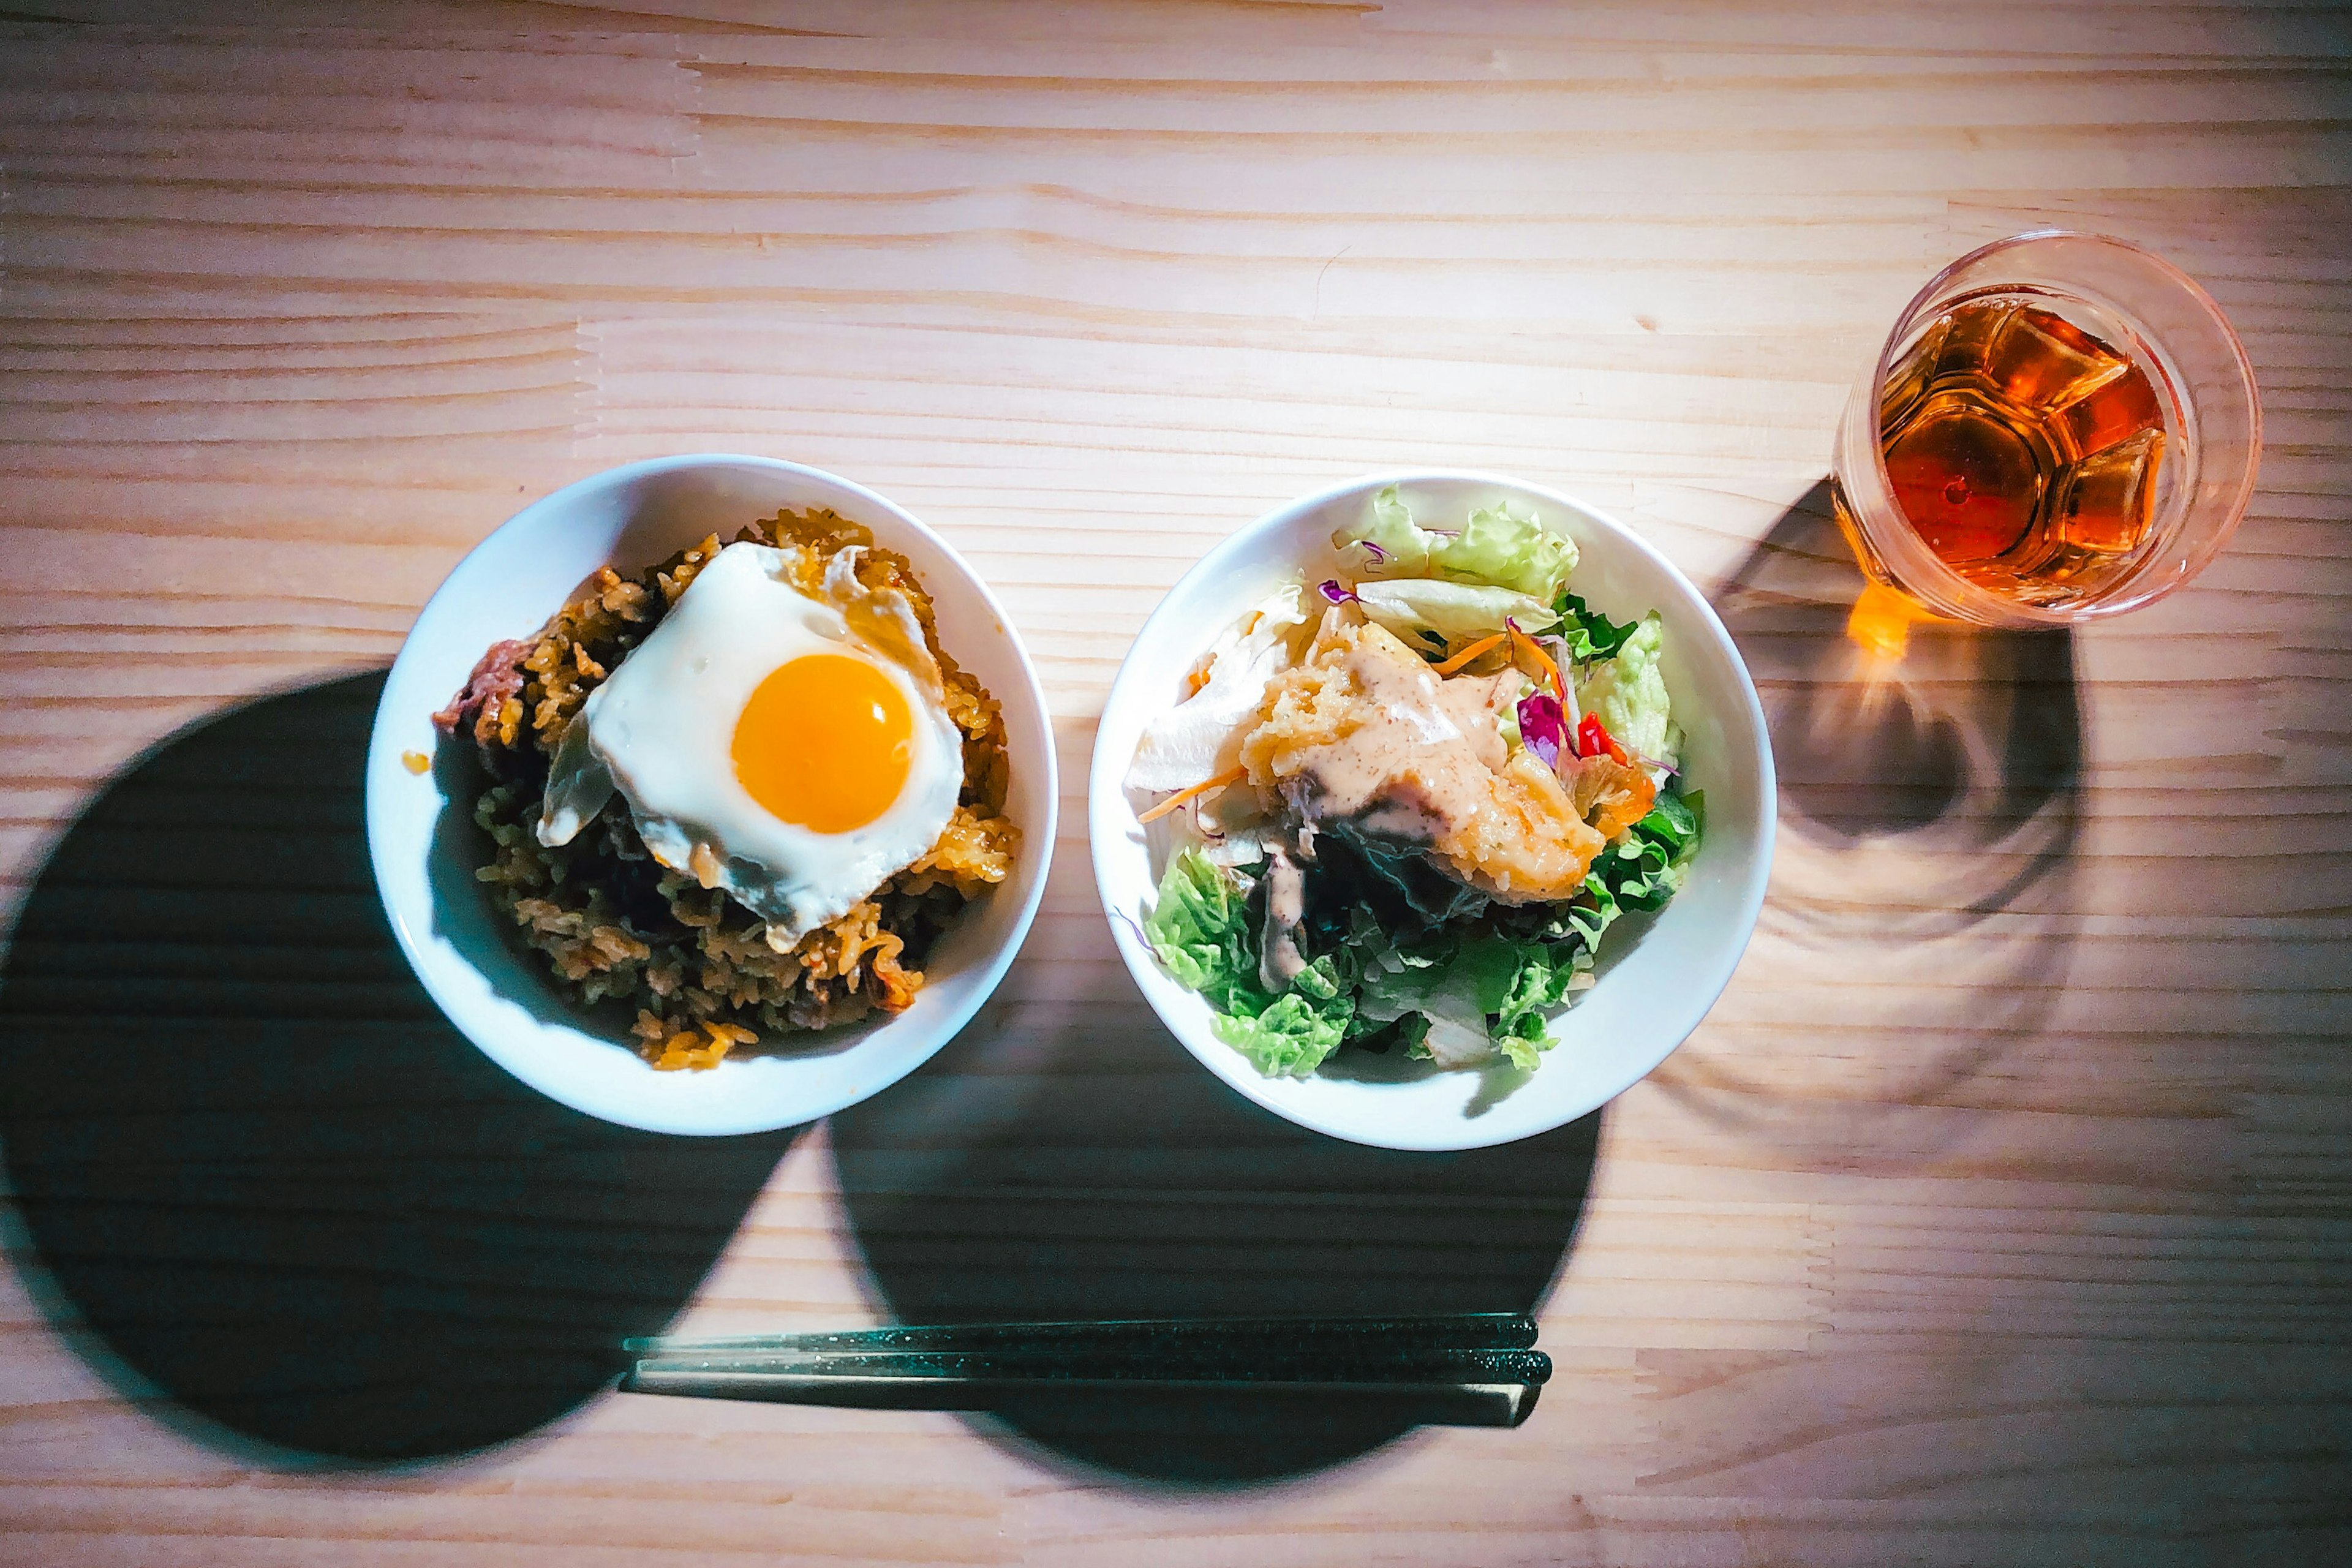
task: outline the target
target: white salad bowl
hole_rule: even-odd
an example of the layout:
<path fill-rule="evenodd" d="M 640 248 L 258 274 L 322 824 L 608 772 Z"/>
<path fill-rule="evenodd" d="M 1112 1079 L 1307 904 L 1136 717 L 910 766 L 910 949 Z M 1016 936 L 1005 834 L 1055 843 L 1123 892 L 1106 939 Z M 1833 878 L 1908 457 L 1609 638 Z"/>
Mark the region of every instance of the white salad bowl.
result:
<path fill-rule="evenodd" d="M 1088 814 L 1094 871 L 1118 949 L 1144 995 L 1175 1037 L 1210 1070 L 1247 1099 L 1297 1123 L 1349 1142 L 1400 1150 L 1454 1150 L 1506 1143 L 1561 1126 L 1601 1106 L 1650 1072 L 1696 1028 L 1727 983 L 1751 935 L 1766 889 L 1775 824 L 1775 773 L 1763 712 L 1743 660 L 1717 616 L 1685 576 L 1627 526 L 1555 490 L 1469 471 L 1417 471 L 1367 478 L 1309 495 L 1269 512 L 1215 547 L 1178 583 L 1144 626 L 1116 677 L 1102 716 L 1089 773 Z M 1333 531 L 1362 523 L 1376 492 L 1392 483 L 1423 525 L 1450 528 L 1474 509 L 1507 500 L 1532 509 L 1545 524 L 1574 540 L 1580 556 L 1570 584 L 1594 608 L 1622 621 L 1656 609 L 1665 631 L 1662 670 L 1685 737 L 1682 771 L 1690 789 L 1704 792 L 1704 830 L 1683 886 L 1655 916 L 1625 915 L 1600 943 L 1596 983 L 1552 1016 L 1554 1045 L 1531 1074 L 1503 1066 L 1451 1071 L 1374 1057 L 1365 1068 L 1334 1069 L 1346 1054 L 1307 1079 L 1263 1077 L 1246 1056 L 1214 1035 L 1211 1005 L 1166 973 L 1139 931 L 1155 900 L 1170 834 L 1142 826 L 1123 782 L 1145 727 L 1185 695 L 1185 678 L 1223 630 L 1285 582 L 1354 575 L 1329 545 Z"/>
<path fill-rule="evenodd" d="M 391 670 L 377 710 L 365 770 L 365 826 L 375 878 L 394 936 L 424 985 L 455 1026 L 496 1063 L 551 1099 L 606 1121 L 655 1131 L 711 1135 L 743 1133 L 805 1123 L 866 1099 L 915 1069 L 950 1039 L 989 997 L 1013 961 L 1040 903 L 1055 831 L 1058 782 L 1045 702 L 1022 641 L 988 588 L 936 533 L 877 493 L 814 468 L 763 458 L 702 455 L 636 462 L 584 479 L 523 509 L 466 556 L 423 609 Z M 964 911 L 926 963 L 927 983 L 906 1012 L 822 1032 L 700 1071 L 656 1072 L 630 1048 L 627 1008 L 585 1009 L 555 990 L 540 954 L 520 948 L 473 876 L 488 851 L 471 812 L 483 784 L 469 737 L 442 737 L 431 722 L 494 642 L 530 636 L 602 566 L 635 573 L 715 532 L 724 540 L 779 510 L 824 507 L 871 530 L 878 544 L 906 555 L 934 602 L 942 647 L 1003 704 L 1012 774 L 1007 811 L 1023 834 L 1012 876 Z M 433 758 L 428 773 L 411 772 L 407 752 Z"/>

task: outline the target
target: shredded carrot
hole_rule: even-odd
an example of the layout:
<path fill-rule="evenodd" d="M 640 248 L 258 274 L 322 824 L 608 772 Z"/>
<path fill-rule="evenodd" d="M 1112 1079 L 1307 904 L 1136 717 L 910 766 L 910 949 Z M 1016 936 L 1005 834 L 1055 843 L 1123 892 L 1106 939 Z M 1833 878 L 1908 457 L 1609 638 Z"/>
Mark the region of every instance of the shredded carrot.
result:
<path fill-rule="evenodd" d="M 1505 640 L 1506 633 L 1496 633 L 1471 644 L 1433 667 L 1434 673 L 1441 677 L 1450 676 L 1470 661 Z"/>
<path fill-rule="evenodd" d="M 1247 776 L 1246 767 L 1237 767 L 1179 792 L 1138 816 L 1139 824 L 1148 824 L 1170 814 L 1192 798 L 1241 781 Z"/>
<path fill-rule="evenodd" d="M 1515 644 L 1523 643 L 1538 662 L 1549 679 L 1557 698 L 1564 703 L 1566 700 L 1565 685 L 1561 673 L 1555 662 L 1534 638 L 1513 626 L 1508 628 L 1509 633 L 1516 640 Z"/>

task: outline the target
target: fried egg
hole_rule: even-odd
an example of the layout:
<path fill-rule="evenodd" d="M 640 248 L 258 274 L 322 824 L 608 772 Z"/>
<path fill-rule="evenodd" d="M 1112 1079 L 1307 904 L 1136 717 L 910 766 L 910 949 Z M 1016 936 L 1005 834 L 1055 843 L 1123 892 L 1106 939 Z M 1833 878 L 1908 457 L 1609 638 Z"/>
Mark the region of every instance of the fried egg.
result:
<path fill-rule="evenodd" d="M 799 552 L 740 542 L 723 549 L 705 565 L 648 637 L 592 693 L 563 734 L 551 767 L 537 833 L 543 845 L 568 843 L 620 794 L 646 847 L 661 864 L 724 891 L 767 923 L 768 944 L 783 952 L 812 930 L 841 916 L 932 847 L 955 810 L 963 782 L 962 735 L 946 710 L 942 677 L 906 595 L 859 583 L 855 548 L 836 553 L 814 595 L 795 584 Z"/>

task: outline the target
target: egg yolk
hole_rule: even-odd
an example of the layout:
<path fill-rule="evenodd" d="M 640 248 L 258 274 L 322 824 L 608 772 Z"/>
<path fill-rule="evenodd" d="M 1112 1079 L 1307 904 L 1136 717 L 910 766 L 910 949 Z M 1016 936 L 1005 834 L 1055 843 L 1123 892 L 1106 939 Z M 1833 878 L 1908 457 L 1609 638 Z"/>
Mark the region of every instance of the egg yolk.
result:
<path fill-rule="evenodd" d="M 754 691 L 738 720 L 730 752 L 739 781 L 758 804 L 782 820 L 821 833 L 845 833 L 875 820 L 892 804 L 908 780 L 912 756 L 912 715 L 903 692 L 878 668 L 863 659 L 838 654 L 812 654 L 793 659 L 769 674 Z"/>

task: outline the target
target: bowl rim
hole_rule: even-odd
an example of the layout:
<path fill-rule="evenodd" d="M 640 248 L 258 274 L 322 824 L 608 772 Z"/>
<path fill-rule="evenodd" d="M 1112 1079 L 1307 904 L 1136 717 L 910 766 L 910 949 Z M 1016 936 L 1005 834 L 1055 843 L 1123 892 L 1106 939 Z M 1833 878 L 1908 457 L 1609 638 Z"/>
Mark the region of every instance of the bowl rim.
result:
<path fill-rule="evenodd" d="M 642 458 L 592 472 L 533 500 L 483 535 L 452 566 L 417 611 L 391 666 L 373 719 L 363 768 L 365 838 L 377 899 L 405 963 L 446 1021 L 489 1060 L 527 1086 L 583 1115 L 650 1132 L 688 1136 L 735 1136 L 809 1125 L 879 1093 L 920 1068 L 957 1036 L 994 994 L 1024 945 L 1041 907 L 1051 868 L 1059 821 L 1059 773 L 1050 708 L 1024 638 L 986 581 L 947 540 L 901 506 L 866 486 L 814 466 L 748 453 L 698 452 Z M 785 1118 L 769 1112 L 688 1122 L 659 1115 L 651 1097 L 624 1110 L 583 1105 L 544 1077 L 522 1070 L 488 1028 L 478 1029 L 472 1009 L 447 995 L 410 921 L 414 911 L 395 902 L 388 869 L 392 806 L 383 801 L 384 759 L 412 740 L 414 713 L 394 710 L 398 672 L 418 647 L 415 633 L 494 540 L 510 529 L 531 526 L 599 491 L 668 473 L 718 467 L 763 469 L 813 481 L 887 514 L 940 552 L 1002 630 L 1020 673 L 1021 697 L 1034 707 L 1045 740 L 1041 751 L 1040 821 L 1024 826 L 1041 846 L 1035 868 L 1000 945 L 971 972 L 976 978 L 964 1000 L 925 1022 L 932 1036 L 892 1074 L 858 1089 L 820 1096 Z M 900 1022 L 890 1018 L 845 1049 L 862 1049 Z M 923 584 L 935 599 L 940 596 L 935 583 Z M 1007 693 L 991 689 L 1001 705 Z"/>
<path fill-rule="evenodd" d="M 1254 1104 L 1295 1124 L 1352 1143 L 1413 1152 L 1457 1152 L 1517 1142 L 1555 1130 L 1608 1104 L 1655 1069 L 1695 1032 L 1727 986 L 1753 936 L 1766 894 L 1777 837 L 1777 772 L 1768 721 L 1746 661 L 1713 606 L 1691 578 L 1646 539 L 1614 516 L 1558 489 L 1488 470 L 1444 468 L 1386 469 L 1341 481 L 1274 506 L 1217 543 L 1171 584 L 1136 636 L 1104 699 L 1104 714 L 1119 706 L 1127 682 L 1142 677 L 1134 657 L 1163 620 L 1172 621 L 1179 591 L 1196 577 L 1222 574 L 1262 535 L 1314 510 L 1392 485 L 1442 483 L 1489 486 L 1531 498 L 1582 518 L 1649 563 L 1685 591 L 1698 620 L 1736 676 L 1742 717 L 1756 742 L 1759 812 L 1755 850 L 1738 900 L 1738 933 L 1690 993 L 1697 1001 L 1686 1026 L 1651 1058 L 1609 1079 L 1607 1091 L 1538 1128 L 1483 1137 L 1474 1123 L 1463 1122 L 1453 1136 L 1371 1136 L 1334 1116 L 1302 1110 L 1267 1095 L 1269 1081 L 1255 1072 L 1235 1050 L 1188 1021 L 1168 1017 L 1154 994 L 1155 981 L 1173 984 L 1130 922 L 1117 911 L 1107 861 L 1125 847 L 1133 816 L 1122 784 L 1129 758 L 1111 758 L 1099 726 L 1088 766 L 1087 822 L 1091 867 L 1113 944 L 1155 1016 L 1199 1063 Z"/>

